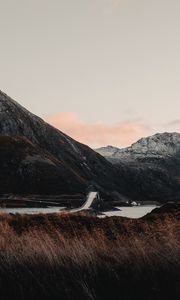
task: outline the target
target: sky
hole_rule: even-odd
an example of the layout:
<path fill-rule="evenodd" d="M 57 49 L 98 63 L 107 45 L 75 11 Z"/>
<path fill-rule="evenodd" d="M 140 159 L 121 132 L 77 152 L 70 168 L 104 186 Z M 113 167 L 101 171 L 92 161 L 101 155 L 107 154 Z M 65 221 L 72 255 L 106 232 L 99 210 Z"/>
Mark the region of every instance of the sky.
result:
<path fill-rule="evenodd" d="M 129 145 L 141 137 L 164 131 L 180 131 L 180 0 L 52 0 L 0 0 L 0 89 L 31 111 L 74 138 L 93 147 L 109 145 L 124 147 Z"/>

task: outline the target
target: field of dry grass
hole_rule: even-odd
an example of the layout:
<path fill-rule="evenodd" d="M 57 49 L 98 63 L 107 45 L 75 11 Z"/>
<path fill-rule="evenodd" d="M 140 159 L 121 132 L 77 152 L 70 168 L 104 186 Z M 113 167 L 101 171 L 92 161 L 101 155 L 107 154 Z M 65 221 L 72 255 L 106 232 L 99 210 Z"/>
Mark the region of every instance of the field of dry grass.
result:
<path fill-rule="evenodd" d="M 61 215 L 56 214 L 50 215 L 0 215 L 0 293 L 1 299 L 32 299 L 93 300 L 123 300 L 136 299 L 143 300 L 180 299 L 180 207 L 172 205 L 169 209 L 162 209 L 139 220 L 116 217 L 101 219 L 84 215 Z"/>

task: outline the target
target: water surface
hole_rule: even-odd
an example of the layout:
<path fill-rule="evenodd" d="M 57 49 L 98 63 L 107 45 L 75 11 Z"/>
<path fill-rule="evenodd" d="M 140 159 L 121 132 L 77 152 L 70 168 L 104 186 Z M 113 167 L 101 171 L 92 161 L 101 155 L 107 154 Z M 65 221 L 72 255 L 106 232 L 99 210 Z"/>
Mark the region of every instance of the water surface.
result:
<path fill-rule="evenodd" d="M 132 218 L 139 218 L 145 215 L 150 212 L 155 208 L 158 206 L 152 205 L 148 205 L 146 206 L 124 207 L 117 207 L 121 210 L 117 211 L 113 211 L 105 212 L 104 215 L 107 216 L 120 216 Z M 26 214 L 51 213 L 58 213 L 62 212 L 63 209 L 64 211 L 64 207 L 48 207 L 46 208 L 0 208 L 0 212 L 5 213 L 10 213 L 15 214 L 17 213 L 22 214 Z"/>
<path fill-rule="evenodd" d="M 152 205 L 146 205 L 148 206 L 143 206 L 125 207 L 117 207 L 121 210 L 119 211 L 106 212 L 105 215 L 108 216 L 119 216 L 133 218 L 138 218 L 142 217 L 148 213 L 149 213 L 158 206 Z"/>
<path fill-rule="evenodd" d="M 33 207 L 35 208 L 0 208 L 0 212 L 4 213 L 8 213 L 17 214 L 15 213 L 24 214 L 31 214 L 46 213 L 44 214 L 49 213 L 57 213 L 63 210 L 66 207 L 51 207 L 41 208 L 37 208 Z"/>

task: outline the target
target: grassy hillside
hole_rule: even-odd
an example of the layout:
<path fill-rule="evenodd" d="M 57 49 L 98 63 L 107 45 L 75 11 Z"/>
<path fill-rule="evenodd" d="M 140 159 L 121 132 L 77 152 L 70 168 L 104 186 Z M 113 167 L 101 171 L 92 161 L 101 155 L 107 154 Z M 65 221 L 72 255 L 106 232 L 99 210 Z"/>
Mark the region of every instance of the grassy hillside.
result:
<path fill-rule="evenodd" d="M 138 299 L 146 300 L 179 299 L 180 293 L 180 208 L 177 204 L 172 206 L 160 209 L 139 220 L 115 217 L 101 219 L 84 215 L 36 215 L 32 216 L 22 215 L 0 215 L 0 277 L 1 299 L 68 299 L 116 300 Z"/>

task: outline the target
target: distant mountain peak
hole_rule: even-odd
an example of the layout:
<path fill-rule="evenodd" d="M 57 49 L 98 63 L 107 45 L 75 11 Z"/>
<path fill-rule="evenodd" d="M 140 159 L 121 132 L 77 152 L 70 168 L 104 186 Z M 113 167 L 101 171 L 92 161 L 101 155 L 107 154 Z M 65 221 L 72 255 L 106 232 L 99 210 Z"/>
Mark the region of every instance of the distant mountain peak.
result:
<path fill-rule="evenodd" d="M 165 155 L 171 155 L 179 151 L 180 147 L 180 133 L 175 132 L 169 133 L 171 132 L 166 132 L 162 133 L 158 133 L 154 135 L 144 138 L 142 138 L 135 143 L 132 144 L 132 146 L 127 148 L 130 152 L 142 153 L 146 154 Z"/>
<path fill-rule="evenodd" d="M 151 136 L 145 137 L 144 137 L 140 139 L 136 142 L 131 145 L 132 146 L 138 143 L 144 144 L 144 142 L 147 143 L 154 141 L 154 142 L 159 143 L 166 143 L 164 144 L 171 142 L 176 143 L 174 142 L 180 141 L 180 133 L 174 132 L 165 132 L 161 133 L 157 133 Z"/>
<path fill-rule="evenodd" d="M 180 134 L 175 132 L 169 133 L 168 131 L 163 133 L 158 133 L 152 136 L 142 138 L 131 146 L 123 149 L 115 149 L 110 152 L 108 146 L 106 149 L 105 147 L 98 149 L 99 154 L 103 155 L 108 160 L 123 171 L 123 176 L 129 185 L 128 191 L 137 199 L 165 201 L 179 201 L 180 197 Z"/>
<path fill-rule="evenodd" d="M 163 133 L 157 133 L 153 135 L 148 137 L 144 137 L 140 139 L 129 147 L 120 149 L 120 148 L 109 146 L 96 149 L 97 152 L 102 155 L 106 157 L 119 158 L 123 156 L 149 155 L 163 156 L 172 155 L 173 155 L 180 152 L 180 133 L 174 132 L 165 132 Z"/>
<path fill-rule="evenodd" d="M 108 157 L 114 155 L 114 153 L 116 153 L 119 149 L 119 148 L 109 145 L 108 146 L 102 147 L 95 149 L 95 151 L 103 156 Z"/>

